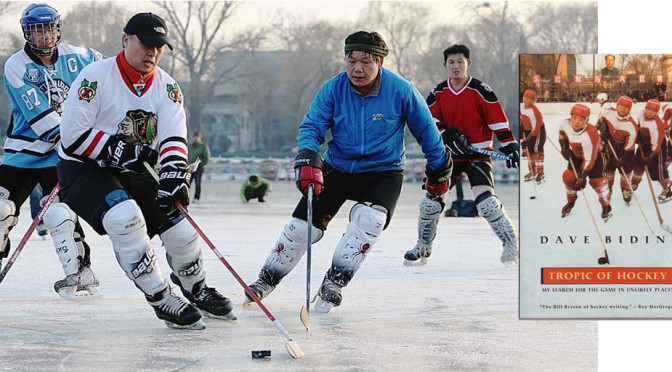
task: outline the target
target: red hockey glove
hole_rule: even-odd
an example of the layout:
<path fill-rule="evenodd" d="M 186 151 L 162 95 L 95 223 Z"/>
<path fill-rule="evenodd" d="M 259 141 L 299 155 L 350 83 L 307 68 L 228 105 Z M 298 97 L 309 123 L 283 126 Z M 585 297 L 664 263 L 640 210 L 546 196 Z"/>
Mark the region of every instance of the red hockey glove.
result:
<path fill-rule="evenodd" d="M 316 196 L 320 194 L 323 188 L 322 159 L 316 152 L 306 149 L 300 149 L 294 160 L 294 164 L 295 176 L 297 188 L 301 191 L 304 196 L 307 196 L 309 184 L 313 184 L 314 195 Z"/>
<path fill-rule="evenodd" d="M 423 187 L 427 192 L 431 198 L 440 197 L 447 193 L 450 187 L 450 182 L 449 182 L 452 172 L 452 160 L 450 157 L 447 163 L 437 169 L 433 170 L 426 169 L 426 174 L 425 183 Z"/>

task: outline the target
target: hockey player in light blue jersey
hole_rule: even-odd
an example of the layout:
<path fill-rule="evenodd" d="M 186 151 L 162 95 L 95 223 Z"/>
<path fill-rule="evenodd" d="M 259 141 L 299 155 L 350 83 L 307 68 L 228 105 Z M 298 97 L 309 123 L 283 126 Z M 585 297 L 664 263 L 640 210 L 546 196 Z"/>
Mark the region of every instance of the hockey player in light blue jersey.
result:
<path fill-rule="evenodd" d="M 92 49 L 76 47 L 61 43 L 61 22 L 59 12 L 48 4 L 30 4 L 22 13 L 20 22 L 26 43 L 23 49 L 14 54 L 6 61 L 3 78 L 5 88 L 11 101 L 11 117 L 4 149 L 4 157 L 0 166 L 0 261 L 9 254 L 10 248 L 9 232 L 17 223 L 20 208 L 38 182 L 47 196 L 58 182 L 56 165 L 58 160 L 56 148 L 60 140 L 59 126 L 63 103 L 72 89 L 76 95 L 79 88 L 71 85 L 81 70 L 87 65 L 102 58 L 100 53 Z M 65 298 L 70 298 L 97 293 L 98 281 L 90 268 L 89 248 L 84 239 L 83 231 L 74 213 L 66 204 L 57 201 L 49 207 L 43 219 L 52 236 L 56 250 L 66 276 L 54 284 L 55 291 Z"/>

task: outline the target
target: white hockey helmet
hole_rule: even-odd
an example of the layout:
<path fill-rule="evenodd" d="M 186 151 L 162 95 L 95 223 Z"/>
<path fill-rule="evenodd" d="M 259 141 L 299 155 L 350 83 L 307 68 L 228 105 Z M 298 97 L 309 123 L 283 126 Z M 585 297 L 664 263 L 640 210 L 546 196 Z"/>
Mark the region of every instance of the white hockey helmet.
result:
<path fill-rule="evenodd" d="M 608 99 L 608 95 L 605 93 L 599 93 L 598 95 L 597 93 L 596 99 L 599 101 L 607 101 Z"/>

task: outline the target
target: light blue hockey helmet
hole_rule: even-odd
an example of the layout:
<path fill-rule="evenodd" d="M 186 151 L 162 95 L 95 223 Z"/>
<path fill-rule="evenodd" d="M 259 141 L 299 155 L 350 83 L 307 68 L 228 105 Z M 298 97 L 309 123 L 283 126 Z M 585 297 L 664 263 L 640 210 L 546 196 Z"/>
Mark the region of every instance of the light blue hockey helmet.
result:
<path fill-rule="evenodd" d="M 52 55 L 61 39 L 61 17 L 57 10 L 51 6 L 45 3 L 32 3 L 22 13 L 20 21 L 22 28 L 24 37 L 31 50 L 37 55 L 44 56 Z M 47 39 L 51 39 L 53 42 L 49 43 Z"/>

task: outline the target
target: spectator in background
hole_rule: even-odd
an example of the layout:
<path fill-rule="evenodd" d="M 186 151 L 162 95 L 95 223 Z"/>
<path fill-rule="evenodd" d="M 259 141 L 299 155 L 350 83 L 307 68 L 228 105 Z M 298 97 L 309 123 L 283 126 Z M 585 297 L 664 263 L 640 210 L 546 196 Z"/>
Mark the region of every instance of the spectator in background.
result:
<path fill-rule="evenodd" d="M 605 63 L 606 67 L 601 70 L 602 79 L 603 78 L 608 78 L 617 77 L 619 74 L 619 69 L 614 67 L 615 65 L 615 56 L 611 54 L 608 54 L 605 58 Z"/>
<path fill-rule="evenodd" d="M 192 174 L 192 178 L 191 186 L 195 185 L 194 201 L 199 201 L 201 194 L 201 182 L 204 169 L 210 158 L 210 150 L 208 146 L 202 142 L 202 137 L 200 131 L 195 131 L 193 134 L 193 141 L 189 146 L 189 163 L 191 164 L 200 159 L 199 167 Z"/>
<path fill-rule="evenodd" d="M 248 202 L 252 199 L 257 199 L 261 203 L 265 202 L 264 197 L 273 190 L 270 182 L 262 177 L 260 176 L 252 175 L 246 179 L 241 187 L 240 194 L 241 200 L 244 202 Z"/>

